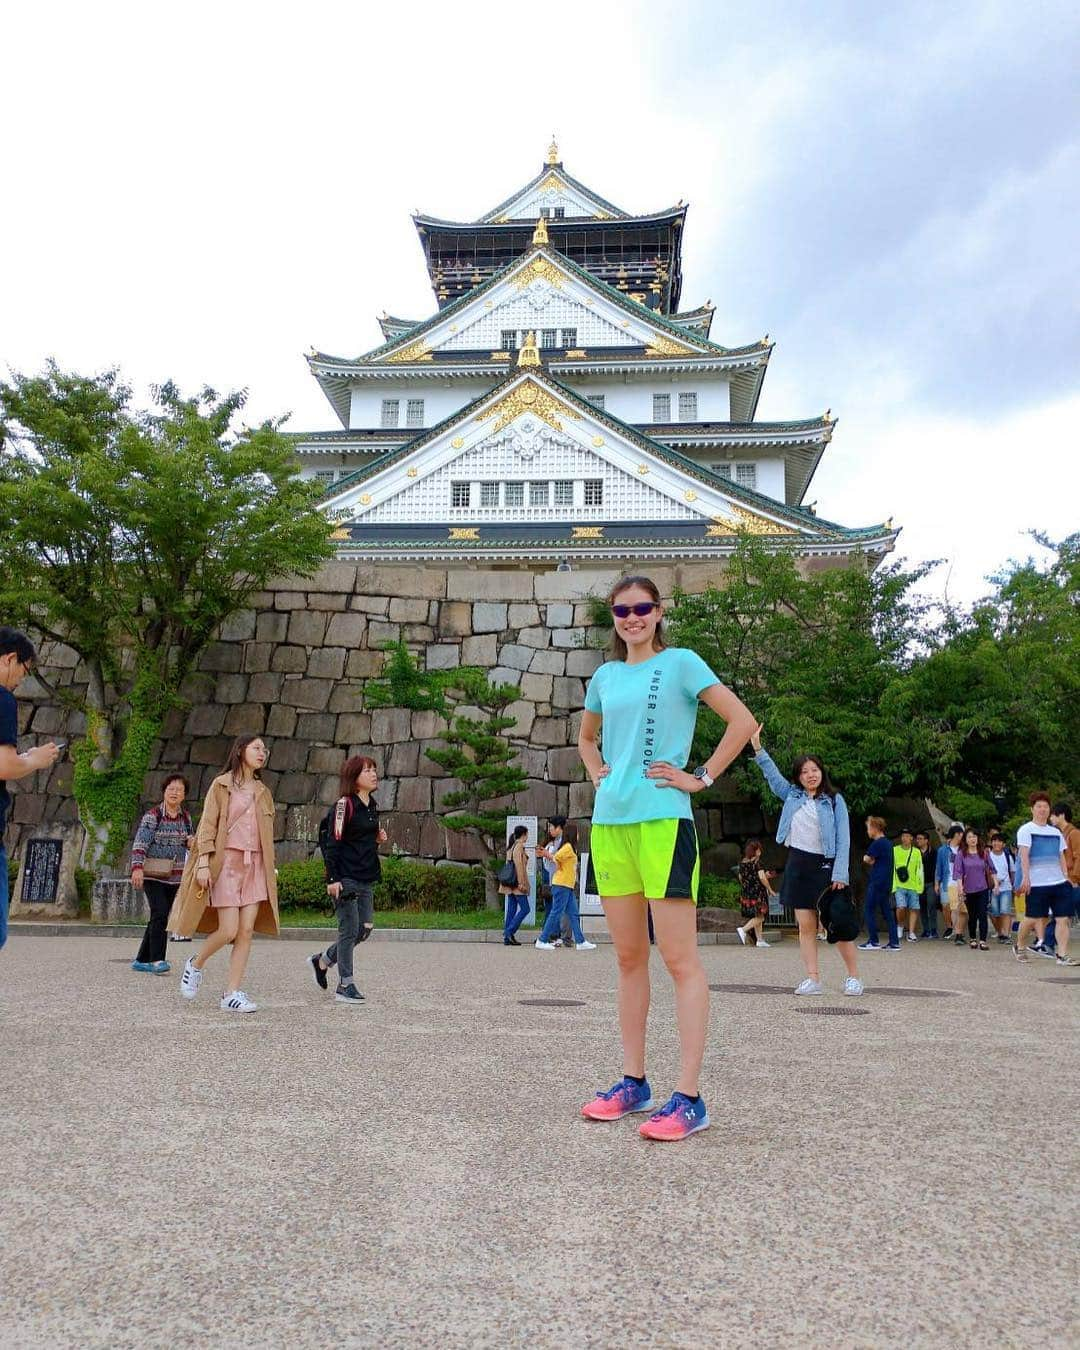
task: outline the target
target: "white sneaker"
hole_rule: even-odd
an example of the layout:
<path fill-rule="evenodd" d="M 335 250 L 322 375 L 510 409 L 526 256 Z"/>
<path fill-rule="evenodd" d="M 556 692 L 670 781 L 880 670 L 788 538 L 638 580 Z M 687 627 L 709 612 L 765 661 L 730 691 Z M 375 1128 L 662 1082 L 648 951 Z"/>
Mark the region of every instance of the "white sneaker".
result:
<path fill-rule="evenodd" d="M 794 993 L 797 995 L 819 995 L 823 994 L 823 987 L 820 981 L 807 977 L 795 988 Z"/>
<path fill-rule="evenodd" d="M 195 967 L 193 958 L 189 958 L 185 965 L 181 980 L 181 995 L 188 1000 L 195 998 L 200 988 L 203 976 L 203 972 Z"/>
<path fill-rule="evenodd" d="M 770 949 L 772 945 L 763 939 L 760 936 L 757 940 L 756 946 L 760 948 Z"/>
<path fill-rule="evenodd" d="M 234 1011 L 244 1013 L 250 1013 L 256 1011 L 258 1005 L 249 999 L 247 995 L 241 990 L 237 990 L 230 993 L 226 992 L 222 997 L 220 1006 L 222 1010 Z"/>
<path fill-rule="evenodd" d="M 736 932 L 741 943 L 745 946 L 747 941 L 746 934 L 744 927 L 737 927 Z"/>
<path fill-rule="evenodd" d="M 916 942 L 919 940 L 917 935 L 909 932 L 907 935 L 907 942 Z"/>
<path fill-rule="evenodd" d="M 576 950 L 594 950 L 597 948 L 597 944 L 590 942 L 587 940 L 576 944 Z"/>
<path fill-rule="evenodd" d="M 844 994 L 850 996 L 861 996 L 864 992 L 864 985 L 858 978 L 850 976 L 846 978 L 843 990 Z"/>
<path fill-rule="evenodd" d="M 827 941 L 827 934 L 819 931 L 817 934 L 817 940 L 823 942 Z"/>
<path fill-rule="evenodd" d="M 535 940 L 534 946 L 539 949 L 548 950 L 555 950 L 555 943 L 544 942 L 539 938 Z"/>

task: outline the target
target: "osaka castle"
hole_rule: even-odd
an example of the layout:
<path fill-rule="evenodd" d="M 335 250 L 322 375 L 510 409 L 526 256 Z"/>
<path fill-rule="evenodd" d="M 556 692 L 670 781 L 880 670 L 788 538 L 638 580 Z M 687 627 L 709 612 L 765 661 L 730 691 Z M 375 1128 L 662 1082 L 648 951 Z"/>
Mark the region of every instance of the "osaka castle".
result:
<path fill-rule="evenodd" d="M 324 502 L 342 558 L 559 566 L 579 560 L 722 560 L 745 531 L 806 558 L 842 560 L 859 550 L 872 565 L 894 546 L 896 531 L 887 523 L 853 529 L 821 518 L 803 502 L 836 425 L 829 414 L 778 423 L 755 420 L 772 349 L 768 337 L 733 347 L 712 340 L 713 306 L 708 301 L 681 310 L 684 204 L 633 215 L 582 184 L 566 170 L 553 143 L 539 173 L 509 197 L 469 223 L 418 214 L 413 218 L 435 296 L 435 312 L 422 319 L 382 316 L 382 344 L 353 358 L 311 351 L 307 361 L 341 426 L 294 436 L 303 474 L 325 484 Z"/>

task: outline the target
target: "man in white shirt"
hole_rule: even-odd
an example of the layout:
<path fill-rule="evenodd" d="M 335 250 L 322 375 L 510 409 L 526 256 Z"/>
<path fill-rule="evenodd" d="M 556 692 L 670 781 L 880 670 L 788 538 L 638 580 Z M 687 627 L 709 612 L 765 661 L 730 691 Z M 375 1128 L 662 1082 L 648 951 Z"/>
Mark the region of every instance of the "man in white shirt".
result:
<path fill-rule="evenodd" d="M 1049 919 L 1054 918 L 1058 965 L 1077 966 L 1068 955 L 1069 927 L 1074 912 L 1073 889 L 1067 878 L 1066 863 L 1069 857 L 1066 841 L 1061 832 L 1049 823 L 1051 800 L 1045 792 L 1036 792 L 1029 797 L 1033 820 L 1020 827 L 1017 837 L 1022 873 L 1022 879 L 1016 893 L 1026 895 L 1026 914 L 1019 927 L 1015 952 L 1017 959 L 1027 960 L 1026 937 L 1035 928 L 1041 943 Z"/>

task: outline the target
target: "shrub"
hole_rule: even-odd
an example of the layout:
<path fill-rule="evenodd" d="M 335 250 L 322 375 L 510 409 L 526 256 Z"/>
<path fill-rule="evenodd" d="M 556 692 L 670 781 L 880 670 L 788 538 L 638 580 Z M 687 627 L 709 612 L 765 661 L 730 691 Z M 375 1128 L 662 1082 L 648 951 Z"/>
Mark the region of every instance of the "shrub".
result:
<path fill-rule="evenodd" d="M 382 858 L 382 880 L 376 885 L 374 900 L 376 910 L 400 910 L 466 912 L 482 909 L 485 903 L 483 871 L 478 867 L 441 867 L 391 856 Z M 279 866 L 277 880 L 279 904 L 282 908 L 310 908 L 330 913 L 332 906 L 325 889 L 325 875 L 321 858 L 306 861 L 285 863 Z"/>
<path fill-rule="evenodd" d="M 97 878 L 95 873 L 82 867 L 77 867 L 74 872 L 74 879 L 78 895 L 80 915 L 89 915 L 91 911 L 92 893 L 93 886 Z"/>
<path fill-rule="evenodd" d="M 718 907 L 736 910 L 740 908 L 740 885 L 734 878 L 718 876 L 710 873 L 702 873 L 699 883 L 699 905 L 710 907 Z"/>
<path fill-rule="evenodd" d="M 14 857 L 10 855 L 7 859 L 7 864 L 9 887 L 9 894 L 14 895 L 16 886 L 19 868 L 19 861 Z"/>

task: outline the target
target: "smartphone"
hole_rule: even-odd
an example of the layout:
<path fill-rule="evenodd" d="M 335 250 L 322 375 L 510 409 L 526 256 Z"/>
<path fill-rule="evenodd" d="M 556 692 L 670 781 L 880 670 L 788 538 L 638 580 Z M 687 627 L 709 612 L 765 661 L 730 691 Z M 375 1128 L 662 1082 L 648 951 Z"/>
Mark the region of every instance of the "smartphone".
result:
<path fill-rule="evenodd" d="M 68 743 L 65 739 L 53 742 L 58 750 L 62 750 L 65 749 Z"/>

